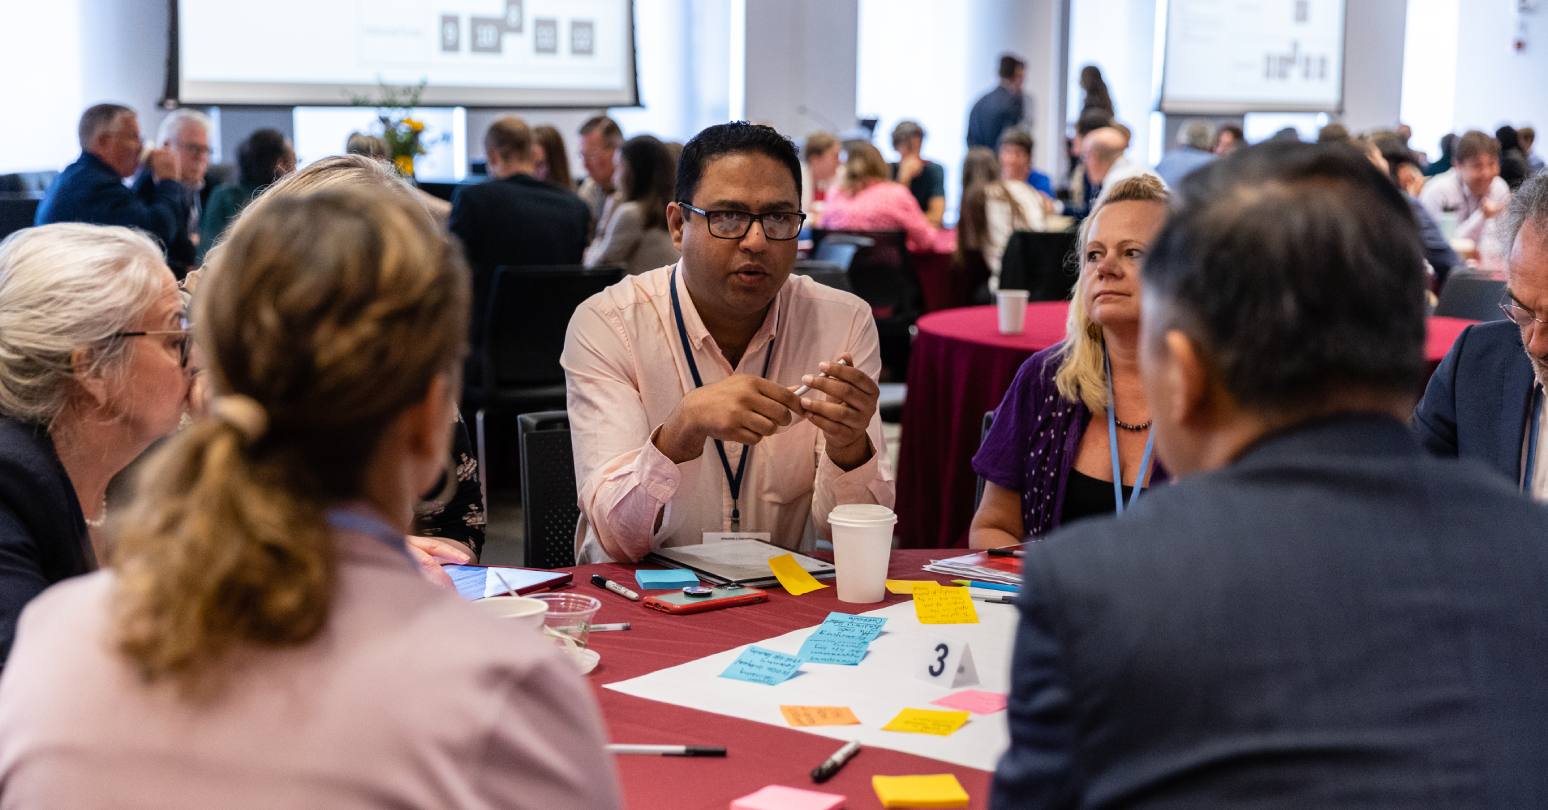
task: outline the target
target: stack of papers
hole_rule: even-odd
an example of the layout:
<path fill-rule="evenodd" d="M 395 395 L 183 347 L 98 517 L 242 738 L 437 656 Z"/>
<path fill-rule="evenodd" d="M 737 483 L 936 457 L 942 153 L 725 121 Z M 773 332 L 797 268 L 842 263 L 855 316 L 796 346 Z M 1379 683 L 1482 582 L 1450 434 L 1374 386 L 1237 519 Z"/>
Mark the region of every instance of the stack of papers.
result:
<path fill-rule="evenodd" d="M 1019 586 L 1022 582 L 1021 568 L 1023 559 L 1015 557 L 992 557 L 982 551 L 940 560 L 933 560 L 922 569 L 931 572 L 965 579 Z"/>

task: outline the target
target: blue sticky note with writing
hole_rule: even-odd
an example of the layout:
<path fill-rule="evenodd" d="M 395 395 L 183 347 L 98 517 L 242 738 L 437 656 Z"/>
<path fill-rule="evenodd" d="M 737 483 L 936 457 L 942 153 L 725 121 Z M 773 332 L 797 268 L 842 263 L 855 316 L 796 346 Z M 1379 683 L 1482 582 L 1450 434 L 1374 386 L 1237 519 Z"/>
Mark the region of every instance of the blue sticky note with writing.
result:
<path fill-rule="evenodd" d="M 699 580 L 695 572 L 685 569 L 644 569 L 635 571 L 636 581 L 642 590 L 674 589 L 689 586 L 695 586 L 699 584 Z"/>
<path fill-rule="evenodd" d="M 728 668 L 721 673 L 720 677 L 735 679 L 768 685 L 774 685 L 787 680 L 797 672 L 803 661 L 798 657 L 755 646 L 749 646 Z"/>
<path fill-rule="evenodd" d="M 815 663 L 849 665 L 858 665 L 865 656 L 869 646 L 867 642 L 825 636 L 819 633 L 815 633 L 804 642 L 797 655 L 804 661 Z"/>
<path fill-rule="evenodd" d="M 831 612 L 815 634 L 834 638 L 851 639 L 867 644 L 879 636 L 888 619 L 881 617 L 859 616 L 837 612 Z"/>

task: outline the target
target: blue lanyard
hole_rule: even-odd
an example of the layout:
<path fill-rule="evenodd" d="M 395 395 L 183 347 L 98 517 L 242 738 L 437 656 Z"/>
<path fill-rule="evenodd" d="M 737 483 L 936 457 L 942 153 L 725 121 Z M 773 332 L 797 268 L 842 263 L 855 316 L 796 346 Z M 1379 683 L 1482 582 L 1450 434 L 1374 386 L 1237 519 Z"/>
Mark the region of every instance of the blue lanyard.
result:
<path fill-rule="evenodd" d="M 1109 356 L 1104 344 L 1104 371 L 1106 379 L 1107 407 L 1107 416 L 1116 514 L 1122 514 L 1126 507 L 1122 494 L 1121 473 L 1121 462 L 1117 443 L 1116 406 Z M 1140 495 L 1150 467 L 1155 438 L 1153 427 L 1149 433 L 1134 485 L 1127 505 L 1131 507 Z"/>
<path fill-rule="evenodd" d="M 403 533 L 395 530 L 377 515 L 366 510 L 347 507 L 329 508 L 325 513 L 325 518 L 331 528 L 337 531 L 355 532 L 368 535 L 411 560 Z"/>
<path fill-rule="evenodd" d="M 1530 421 L 1527 427 L 1527 450 L 1525 467 L 1523 471 L 1521 485 L 1522 492 L 1531 495 L 1531 487 L 1535 472 L 1537 444 L 1543 404 L 1543 396 L 1542 389 L 1534 383 L 1533 390 L 1533 402 Z"/>
<path fill-rule="evenodd" d="M 714 443 L 725 473 L 732 502 L 731 531 L 740 531 L 739 497 L 748 459 L 753 447 L 745 444 L 734 475 L 723 442 L 715 438 Z M 685 358 L 696 388 L 703 387 L 702 379 L 692 352 L 676 285 L 677 269 L 674 265 L 670 281 L 670 293 L 676 324 Z M 768 345 L 762 375 L 766 379 L 771 365 L 774 347 L 772 338 Z"/>

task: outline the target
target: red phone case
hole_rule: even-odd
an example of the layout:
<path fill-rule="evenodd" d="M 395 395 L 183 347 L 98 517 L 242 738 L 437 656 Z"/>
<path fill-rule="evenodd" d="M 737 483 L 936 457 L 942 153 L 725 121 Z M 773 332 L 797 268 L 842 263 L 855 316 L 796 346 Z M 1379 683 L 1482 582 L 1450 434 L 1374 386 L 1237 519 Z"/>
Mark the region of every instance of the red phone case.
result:
<path fill-rule="evenodd" d="M 688 596 L 680 591 L 647 597 L 643 603 L 645 607 L 672 614 L 689 614 L 762 602 L 767 601 L 767 592 L 755 588 L 741 587 L 723 596 L 714 596 L 698 598 Z"/>

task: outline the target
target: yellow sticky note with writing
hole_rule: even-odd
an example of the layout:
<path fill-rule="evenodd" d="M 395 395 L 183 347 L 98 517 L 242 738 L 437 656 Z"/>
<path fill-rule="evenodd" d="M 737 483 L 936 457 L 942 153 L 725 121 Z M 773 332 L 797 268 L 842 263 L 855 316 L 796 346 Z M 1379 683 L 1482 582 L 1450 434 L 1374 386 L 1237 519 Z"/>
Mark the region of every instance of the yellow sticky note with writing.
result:
<path fill-rule="evenodd" d="M 912 708 L 904 708 L 882 730 L 949 736 L 968 721 L 971 713 L 963 711 L 931 710 Z"/>
<path fill-rule="evenodd" d="M 768 565 L 779 582 L 790 595 L 798 596 L 828 586 L 818 581 L 798 563 L 792 555 L 787 553 L 768 559 Z"/>
<path fill-rule="evenodd" d="M 873 775 L 873 789 L 884 808 L 962 808 L 968 806 L 969 796 L 957 778 L 952 774 L 889 776 Z"/>
<path fill-rule="evenodd" d="M 938 582 L 926 580 L 899 580 L 887 579 L 886 584 L 887 591 L 894 594 L 910 594 L 920 589 L 940 587 Z"/>
<path fill-rule="evenodd" d="M 978 617 L 968 587 L 937 587 L 933 588 L 916 589 L 913 593 L 913 602 L 918 620 L 922 624 L 949 624 L 978 623 Z"/>
<path fill-rule="evenodd" d="M 781 705 L 780 710 L 789 725 L 795 727 L 842 725 L 858 725 L 860 721 L 850 707 L 830 706 L 803 706 Z"/>

